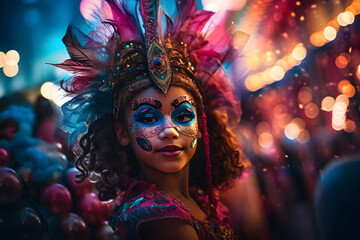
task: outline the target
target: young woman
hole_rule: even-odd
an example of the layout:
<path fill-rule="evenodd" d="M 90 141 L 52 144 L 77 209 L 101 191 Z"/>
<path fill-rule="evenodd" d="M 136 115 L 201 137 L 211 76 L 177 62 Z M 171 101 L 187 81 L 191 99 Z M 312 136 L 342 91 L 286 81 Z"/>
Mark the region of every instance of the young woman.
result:
<path fill-rule="evenodd" d="M 234 239 L 226 223 L 226 217 L 221 210 L 223 206 L 217 201 L 215 191 L 224 190 L 241 174 L 245 167 L 239 147 L 227 123 L 229 118 L 236 121 L 240 111 L 239 104 L 228 87 L 222 64 L 237 55 L 236 50 L 229 46 L 230 39 L 226 31 L 216 31 L 204 36 L 201 32 L 213 13 L 197 10 L 195 1 L 176 1 L 177 15 L 174 21 L 160 8 L 158 1 L 142 0 L 135 4 L 106 0 L 103 9 L 111 10 L 101 24 L 112 27 L 111 34 L 103 41 L 99 41 L 100 27 L 87 38 L 84 45 L 80 44 L 73 29 L 69 28 L 63 40 L 71 58 L 56 66 L 72 71 L 75 75 L 62 83 L 64 89 L 76 96 L 64 105 L 64 125 L 69 132 L 69 140 L 79 136 L 82 150 L 75 164 L 81 172 L 80 181 L 89 176 L 98 176 L 96 185 L 101 199 L 109 199 L 121 195 L 119 204 L 110 222 L 120 239 Z"/>

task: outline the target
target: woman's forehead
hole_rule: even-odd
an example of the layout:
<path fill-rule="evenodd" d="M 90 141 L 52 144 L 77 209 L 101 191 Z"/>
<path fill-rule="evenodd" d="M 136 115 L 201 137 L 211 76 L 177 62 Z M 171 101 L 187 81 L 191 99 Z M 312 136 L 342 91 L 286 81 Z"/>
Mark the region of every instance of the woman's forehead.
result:
<path fill-rule="evenodd" d="M 183 102 L 188 102 L 194 106 L 194 101 L 192 97 L 184 88 L 172 86 L 169 90 L 165 96 L 162 92 L 155 88 L 149 88 L 141 92 L 134 97 L 132 101 L 131 106 L 132 110 L 136 109 L 140 106 L 146 104 L 151 105 L 156 108 L 160 108 L 163 106 L 171 106 L 176 107 Z"/>

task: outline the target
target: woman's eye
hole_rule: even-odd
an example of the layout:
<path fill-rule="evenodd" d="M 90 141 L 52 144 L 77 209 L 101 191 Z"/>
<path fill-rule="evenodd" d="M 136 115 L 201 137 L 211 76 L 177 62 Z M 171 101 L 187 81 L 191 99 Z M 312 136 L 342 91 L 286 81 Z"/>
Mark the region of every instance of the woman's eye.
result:
<path fill-rule="evenodd" d="M 175 121 L 178 122 L 185 123 L 190 121 L 195 117 L 194 114 L 195 113 L 189 112 L 185 112 L 181 113 L 177 115 L 176 114 Z"/>
<path fill-rule="evenodd" d="M 147 123 L 153 123 L 157 121 L 157 119 L 151 116 L 147 117 L 142 118 L 144 119 L 140 119 L 140 122 Z"/>

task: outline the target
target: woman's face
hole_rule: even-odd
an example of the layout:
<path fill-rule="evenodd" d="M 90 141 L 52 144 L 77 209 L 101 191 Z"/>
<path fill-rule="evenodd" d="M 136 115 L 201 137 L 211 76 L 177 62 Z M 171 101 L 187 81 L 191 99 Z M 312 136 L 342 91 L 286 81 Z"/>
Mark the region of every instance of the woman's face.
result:
<path fill-rule="evenodd" d="M 183 169 L 193 156 L 195 152 L 199 135 L 196 107 L 194 101 L 188 92 L 182 88 L 178 87 L 170 87 L 166 96 L 156 88 L 150 88 L 142 92 L 135 96 L 127 108 L 126 114 L 127 134 L 131 146 L 140 165 L 145 165 L 149 167 L 165 173 L 172 173 L 177 172 Z"/>

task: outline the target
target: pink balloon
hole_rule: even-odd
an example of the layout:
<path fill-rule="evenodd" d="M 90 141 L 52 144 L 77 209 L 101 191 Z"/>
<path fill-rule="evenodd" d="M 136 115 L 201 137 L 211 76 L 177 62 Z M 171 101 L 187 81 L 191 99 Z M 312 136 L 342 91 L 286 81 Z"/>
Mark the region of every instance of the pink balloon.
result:
<path fill-rule="evenodd" d="M 5 167 L 0 167 L 0 205 L 10 204 L 15 202 L 19 200 L 20 199 L 23 192 L 23 184 L 19 176 L 13 169 Z"/>
<path fill-rule="evenodd" d="M 103 224 L 106 219 L 107 211 L 105 204 L 104 204 L 100 201 L 95 193 L 90 193 L 83 198 L 79 204 L 79 214 L 86 220 L 88 224 L 93 225 L 99 225 Z"/>
<path fill-rule="evenodd" d="M 6 149 L 4 148 L 0 148 L 0 166 L 9 166 L 10 160 L 9 155 Z"/>
<path fill-rule="evenodd" d="M 90 192 L 91 188 L 91 184 L 87 177 L 83 182 L 79 183 L 76 182 L 76 175 L 77 175 L 81 172 L 75 168 L 69 168 L 67 171 L 67 177 L 68 183 L 74 194 L 76 199 L 80 199 L 79 200 L 83 198 L 83 196 Z"/>
<path fill-rule="evenodd" d="M 60 227 L 61 231 L 65 234 L 66 240 L 88 240 L 89 238 L 89 230 L 84 220 L 78 215 L 74 213 L 70 213 L 63 216 L 60 223 Z"/>
<path fill-rule="evenodd" d="M 68 189 L 62 185 L 57 183 L 51 185 L 45 189 L 42 195 L 46 208 L 51 214 L 58 215 L 63 215 L 69 212 L 72 206 L 73 202 L 71 195 Z"/>

